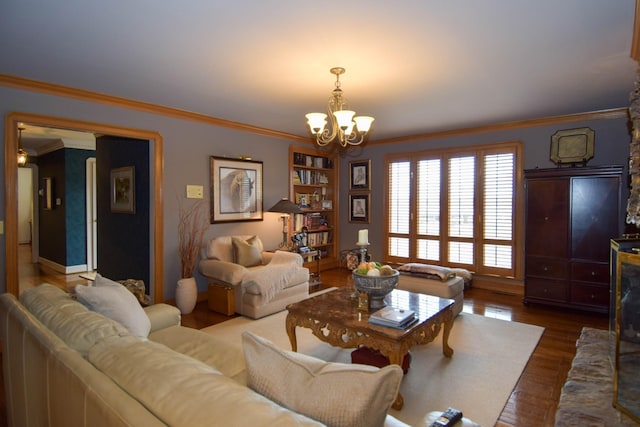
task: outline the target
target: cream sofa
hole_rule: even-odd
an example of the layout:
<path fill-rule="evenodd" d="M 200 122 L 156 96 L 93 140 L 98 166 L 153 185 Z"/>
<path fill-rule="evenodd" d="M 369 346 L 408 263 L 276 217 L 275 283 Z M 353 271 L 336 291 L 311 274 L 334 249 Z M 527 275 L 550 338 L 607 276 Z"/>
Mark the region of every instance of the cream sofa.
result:
<path fill-rule="evenodd" d="M 160 303 L 144 309 L 152 327 L 147 339 L 134 336 L 122 324 L 86 308 L 67 293 L 52 285 L 44 284 L 22 293 L 20 300 L 10 294 L 0 295 L 0 331 L 7 412 L 10 426 L 25 427 L 46 425 L 71 427 L 166 426 L 319 426 L 323 424 L 277 404 L 246 386 L 247 372 L 242 348 L 234 348 L 217 341 L 215 337 L 197 330 L 180 326 L 180 312 L 174 307 Z M 390 415 L 385 415 L 384 426 L 406 426 Z M 309 396 L 317 406 L 319 396 Z M 390 372 L 400 378 L 402 374 L 398 366 L 398 372 Z M 269 374 L 272 369 L 261 369 Z"/>
<path fill-rule="evenodd" d="M 285 251 L 266 252 L 261 241 L 257 236 L 239 235 L 217 237 L 206 242 L 203 248 L 198 268 L 200 273 L 212 284 L 233 289 L 235 308 L 236 313 L 255 319 L 283 310 L 287 305 L 309 297 L 309 270 L 303 266 L 303 259 L 299 254 Z"/>

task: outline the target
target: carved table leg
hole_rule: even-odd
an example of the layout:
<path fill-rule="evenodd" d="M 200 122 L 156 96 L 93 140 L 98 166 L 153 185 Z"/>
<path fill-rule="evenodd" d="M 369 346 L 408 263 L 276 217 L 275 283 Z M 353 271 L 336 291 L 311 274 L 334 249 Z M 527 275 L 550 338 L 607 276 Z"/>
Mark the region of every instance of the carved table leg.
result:
<path fill-rule="evenodd" d="M 296 327 L 296 317 L 289 312 L 286 318 L 286 331 L 290 341 L 292 351 L 297 352 L 297 340 L 295 331 Z"/>
<path fill-rule="evenodd" d="M 388 357 L 391 364 L 395 364 L 402 367 L 402 362 L 404 358 L 404 355 L 400 349 L 391 353 Z M 401 410 L 403 406 L 404 402 L 403 397 L 399 391 L 398 394 L 393 404 L 392 403 L 392 408 L 396 410 Z"/>
<path fill-rule="evenodd" d="M 448 340 L 451 330 L 453 326 L 453 313 L 450 308 L 445 315 L 443 334 L 443 354 L 447 357 L 452 357 L 454 351 L 448 344 Z"/>

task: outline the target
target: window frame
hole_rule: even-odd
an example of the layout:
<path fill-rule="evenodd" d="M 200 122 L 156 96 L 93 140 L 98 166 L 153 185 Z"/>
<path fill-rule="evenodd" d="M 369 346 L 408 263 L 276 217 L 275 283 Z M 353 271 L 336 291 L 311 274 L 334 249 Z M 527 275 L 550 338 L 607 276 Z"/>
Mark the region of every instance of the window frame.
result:
<path fill-rule="evenodd" d="M 523 177 L 523 144 L 519 141 L 506 142 L 439 149 L 431 149 L 407 153 L 387 154 L 384 159 L 385 169 L 388 173 L 391 164 L 397 162 L 410 162 L 409 233 L 390 233 L 389 215 L 390 209 L 390 177 L 384 180 L 384 207 L 385 211 L 383 229 L 383 258 L 386 263 L 395 263 L 420 262 L 468 269 L 477 274 L 523 280 L 523 238 L 524 234 Z M 484 180 L 485 156 L 509 152 L 514 154 L 513 189 L 512 238 L 509 242 L 512 249 L 512 264 L 511 269 L 484 266 L 482 261 L 484 244 L 505 244 L 505 240 L 484 239 Z M 417 211 L 418 197 L 417 169 L 419 160 L 440 159 L 440 236 L 439 261 L 426 261 L 418 258 L 418 239 L 434 239 L 433 235 L 418 235 Z M 473 238 L 452 238 L 448 236 L 449 223 L 448 176 L 450 158 L 470 155 L 475 157 L 474 211 Z M 473 242 L 473 265 L 453 263 L 446 261 L 449 241 Z M 409 257 L 390 256 L 389 241 L 394 237 L 409 239 Z"/>

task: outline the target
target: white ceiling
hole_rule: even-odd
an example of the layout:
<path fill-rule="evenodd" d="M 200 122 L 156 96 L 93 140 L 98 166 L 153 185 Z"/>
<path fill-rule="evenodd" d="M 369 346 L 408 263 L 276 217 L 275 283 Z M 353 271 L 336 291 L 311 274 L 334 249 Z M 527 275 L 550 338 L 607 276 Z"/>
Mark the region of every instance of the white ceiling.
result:
<path fill-rule="evenodd" d="M 341 79 L 344 92 L 356 113 L 375 116 L 372 140 L 525 119 L 626 107 L 635 76 L 636 64 L 630 58 L 635 0 L 367 0 L 333 1 L 267 0 L 255 1 L 189 0 L 183 2 L 164 0 L 101 1 L 95 0 L 3 0 L 0 6 L 0 74 L 14 75 L 167 106 L 298 135 L 307 135 L 304 113 L 324 110 L 335 80 L 328 70 L 337 65 L 347 69 Z"/>

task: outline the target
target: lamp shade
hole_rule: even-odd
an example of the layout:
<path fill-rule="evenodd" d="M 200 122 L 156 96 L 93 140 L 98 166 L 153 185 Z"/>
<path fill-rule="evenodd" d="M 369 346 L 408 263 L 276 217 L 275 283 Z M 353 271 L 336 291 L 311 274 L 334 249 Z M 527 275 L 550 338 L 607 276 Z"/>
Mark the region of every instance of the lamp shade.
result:
<path fill-rule="evenodd" d="M 355 112 L 351 110 L 340 110 L 333 113 L 336 118 L 339 127 L 345 130 L 351 125 L 353 116 L 355 115 Z"/>
<path fill-rule="evenodd" d="M 295 214 L 303 212 L 301 208 L 297 205 L 293 203 L 287 198 L 283 198 L 279 201 L 272 207 L 267 211 L 274 212 L 290 214 Z"/>
<path fill-rule="evenodd" d="M 353 120 L 355 121 L 356 125 L 358 131 L 365 133 L 369 131 L 373 121 L 374 121 L 374 118 L 369 116 L 356 116 Z"/>
<path fill-rule="evenodd" d="M 310 129 L 313 134 L 321 133 L 326 125 L 327 121 L 327 115 L 323 113 L 307 113 L 306 116 Z"/>

